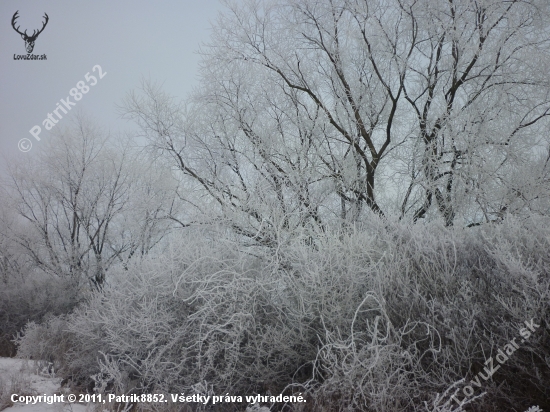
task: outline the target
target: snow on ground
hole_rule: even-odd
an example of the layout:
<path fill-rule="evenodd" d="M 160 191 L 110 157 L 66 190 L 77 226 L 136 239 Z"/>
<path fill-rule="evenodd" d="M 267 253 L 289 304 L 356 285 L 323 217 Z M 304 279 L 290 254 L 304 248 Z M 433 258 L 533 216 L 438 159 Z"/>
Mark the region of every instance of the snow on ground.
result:
<path fill-rule="evenodd" d="M 66 391 L 60 389 L 61 378 L 56 378 L 54 374 L 48 373 L 47 368 L 38 368 L 33 361 L 27 361 L 22 359 L 8 358 L 0 358 L 0 385 L 4 386 L 6 391 L 15 386 L 16 390 L 14 393 L 25 395 L 51 395 L 55 394 L 66 393 Z M 82 412 L 89 412 L 93 409 L 82 404 L 69 404 L 65 398 L 66 403 L 61 403 L 49 404 L 42 402 L 32 405 L 33 404 L 16 403 L 12 406 L 3 410 L 7 412 L 59 412 L 63 411 Z"/>

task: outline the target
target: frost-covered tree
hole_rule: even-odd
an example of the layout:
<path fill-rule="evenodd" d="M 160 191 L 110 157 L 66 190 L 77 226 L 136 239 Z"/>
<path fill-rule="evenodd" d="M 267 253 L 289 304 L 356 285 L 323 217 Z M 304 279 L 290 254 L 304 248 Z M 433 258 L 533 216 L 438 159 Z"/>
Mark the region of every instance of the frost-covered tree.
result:
<path fill-rule="evenodd" d="M 538 146 L 548 127 L 547 118 L 550 108 L 547 68 L 549 61 L 549 35 L 546 3 L 534 1 L 465 1 L 397 0 L 385 1 L 347 0 L 304 0 L 300 1 L 234 2 L 230 4 L 231 13 L 220 18 L 209 54 L 209 64 L 239 65 L 248 63 L 264 68 L 265 78 L 277 79 L 282 90 L 295 92 L 301 102 L 301 117 L 307 118 L 306 111 L 318 110 L 329 133 L 317 133 L 315 139 L 327 138 L 334 144 L 343 143 L 356 161 L 350 163 L 356 180 L 351 184 L 340 167 L 334 168 L 339 196 L 347 202 L 352 195 L 375 212 L 383 214 L 376 195 L 393 190 L 398 196 L 402 216 L 409 214 L 414 220 L 424 217 L 434 203 L 448 226 L 460 212 L 467 221 L 483 208 L 489 220 L 507 208 L 498 198 L 491 199 L 490 206 L 479 206 L 479 197 L 492 197 L 492 185 L 533 157 L 532 149 Z M 393 180 L 385 177 L 390 173 L 398 173 Z M 337 160 L 344 165 L 344 155 Z"/>
<path fill-rule="evenodd" d="M 132 256 L 146 254 L 167 232 L 167 209 L 174 206 L 167 196 L 173 196 L 174 191 L 169 181 L 150 171 L 146 160 L 138 156 L 128 144 L 116 144 L 89 120 L 79 117 L 74 126 L 51 136 L 44 147 L 32 157 L 26 156 L 13 162 L 3 193 L 12 212 L 9 224 L 4 225 L 3 235 L 19 246 L 19 251 L 41 271 L 57 277 L 71 278 L 77 283 L 88 280 L 99 288 L 104 284 L 106 271 L 117 261 L 126 264 Z"/>
<path fill-rule="evenodd" d="M 442 219 L 448 227 L 456 222 L 464 225 L 500 219 L 505 212 L 532 212 L 533 201 L 523 199 L 518 180 L 509 176 L 529 176 L 535 163 L 537 176 L 546 176 L 545 162 L 535 161 L 548 147 L 548 116 L 550 112 L 550 86 L 546 68 L 550 62 L 547 2 L 532 0 L 499 1 L 365 0 L 227 1 L 228 10 L 214 26 L 212 42 L 203 48 L 202 85 L 185 107 L 177 104 L 167 94 L 149 84 L 142 95 L 131 94 L 126 102 L 126 114 L 137 121 L 151 148 L 164 155 L 180 174 L 184 199 L 200 213 L 205 208 L 218 219 L 226 219 L 240 233 L 263 244 L 271 244 L 283 234 L 313 227 L 323 228 L 334 220 L 356 221 L 369 211 L 382 216 L 392 215 L 412 222 L 426 217 Z M 537 211 L 546 210 L 547 186 L 543 177 L 530 181 L 530 198 L 538 198 Z"/>

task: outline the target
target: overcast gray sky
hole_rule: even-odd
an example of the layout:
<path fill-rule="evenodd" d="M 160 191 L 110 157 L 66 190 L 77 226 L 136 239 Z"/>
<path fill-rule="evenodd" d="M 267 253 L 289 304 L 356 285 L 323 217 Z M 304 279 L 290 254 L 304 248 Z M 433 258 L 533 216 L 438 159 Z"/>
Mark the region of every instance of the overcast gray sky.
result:
<path fill-rule="evenodd" d="M 119 119 L 115 109 L 127 92 L 138 87 L 142 76 L 164 83 L 164 89 L 174 95 L 183 98 L 197 85 L 199 57 L 196 52 L 201 44 L 209 39 L 211 24 L 224 6 L 217 0 L 183 1 L 124 0 L 64 1 L 59 0 L 29 1 L 1 0 L 0 8 L 0 169 L 4 167 L 5 159 L 19 153 L 18 142 L 23 138 L 29 138 L 33 146 L 30 153 L 39 150 L 48 133 L 42 125 L 44 119 L 80 80 L 85 81 L 86 72 L 98 77 L 98 69 L 93 72 L 94 66 L 99 65 L 106 75 L 73 107 L 96 119 L 102 126 L 114 133 L 128 129 L 126 121 Z M 20 13 L 16 25 L 29 34 L 42 27 L 44 13 L 48 13 L 49 21 L 43 32 L 36 38 L 33 54 L 39 55 L 46 54 L 48 60 L 14 60 L 14 55 L 26 55 L 25 42 L 12 27 L 11 20 L 17 9 Z M 36 141 L 28 131 L 36 124 L 42 128 L 41 141 Z M 66 115 L 57 125 L 70 123 Z"/>

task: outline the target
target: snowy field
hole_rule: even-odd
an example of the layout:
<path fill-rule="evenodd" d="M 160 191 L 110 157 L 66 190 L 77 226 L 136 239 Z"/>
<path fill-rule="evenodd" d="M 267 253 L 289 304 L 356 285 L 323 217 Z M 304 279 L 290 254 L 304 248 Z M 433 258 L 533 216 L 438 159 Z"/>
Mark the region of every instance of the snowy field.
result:
<path fill-rule="evenodd" d="M 45 369 L 42 370 L 33 363 L 22 359 L 8 358 L 0 358 L 0 386 L 3 390 L 15 393 L 19 395 L 36 396 L 46 396 L 65 393 L 60 387 L 61 379 L 56 377 Z M 3 411 L 32 412 L 56 412 L 61 411 L 84 412 L 92 411 L 92 408 L 81 404 L 57 403 L 50 405 L 44 402 L 33 404 L 16 403 L 12 406 L 8 407 Z M 15 387 L 15 391 L 10 390 Z"/>

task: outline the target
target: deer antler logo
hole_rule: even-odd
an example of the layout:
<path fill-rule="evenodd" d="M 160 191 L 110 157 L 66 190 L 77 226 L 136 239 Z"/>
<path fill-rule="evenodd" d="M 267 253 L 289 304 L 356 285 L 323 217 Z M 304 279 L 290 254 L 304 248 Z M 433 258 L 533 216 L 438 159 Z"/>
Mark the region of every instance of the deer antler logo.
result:
<path fill-rule="evenodd" d="M 12 19 L 12 26 L 17 33 L 19 33 L 25 42 L 25 46 L 28 53 L 32 53 L 36 39 L 41 32 L 43 31 L 47 24 L 49 19 L 48 15 L 44 12 L 45 21 L 42 28 L 38 31 L 34 30 L 32 35 L 30 36 L 27 35 L 27 29 L 24 33 L 18 30 L 20 26 L 15 27 L 16 21 L 18 17 L 18 11 L 16 11 Z"/>

